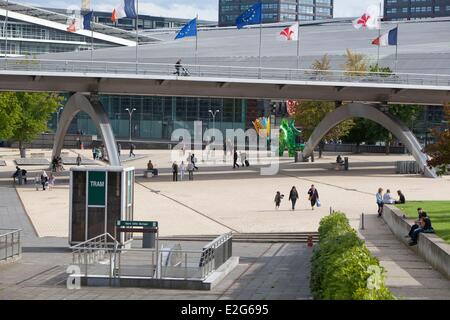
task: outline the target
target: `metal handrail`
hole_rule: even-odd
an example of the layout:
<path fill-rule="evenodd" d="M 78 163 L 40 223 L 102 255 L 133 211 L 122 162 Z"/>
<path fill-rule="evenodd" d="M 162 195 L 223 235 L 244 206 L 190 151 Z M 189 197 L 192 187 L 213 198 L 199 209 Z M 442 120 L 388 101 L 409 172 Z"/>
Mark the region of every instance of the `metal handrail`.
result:
<path fill-rule="evenodd" d="M 208 74 L 240 78 L 260 77 L 262 79 L 273 79 L 274 77 L 286 80 L 306 80 L 316 80 L 324 81 L 329 80 L 329 77 L 341 77 L 336 79 L 342 81 L 362 82 L 365 80 L 376 80 L 381 83 L 416 83 L 418 80 L 423 85 L 424 81 L 438 85 L 443 79 L 446 86 L 450 85 L 450 74 L 441 74 L 395 73 L 367 71 L 325 70 L 303 69 L 278 68 L 219 65 L 184 64 L 185 67 L 189 67 L 192 74 L 198 74 L 201 78 Z M 34 67 L 38 67 L 39 71 L 66 72 L 68 67 L 73 67 L 69 72 L 88 73 L 96 73 L 103 72 L 113 74 L 133 75 L 140 74 L 163 73 L 167 75 L 173 75 L 174 64 L 170 63 L 155 63 L 141 62 L 137 63 L 116 61 L 118 62 L 104 61 L 70 60 L 38 59 L 10 58 L 0 58 L 0 63 L 5 62 L 5 70 L 15 70 L 30 71 Z M 56 63 L 57 68 L 46 69 L 50 63 Z M 163 69 L 152 70 L 151 67 L 163 67 Z M 19 64 L 11 65 L 11 62 L 19 62 Z"/>
<path fill-rule="evenodd" d="M 5 254 L 0 256 L 0 261 L 8 261 L 8 259 L 16 257 L 20 257 L 22 252 L 21 239 L 21 235 L 22 229 L 0 229 L 0 232 L 5 231 L 9 231 L 0 235 L 0 241 L 5 243 L 4 251 L 5 249 Z M 9 244 L 8 238 L 11 239 Z"/>

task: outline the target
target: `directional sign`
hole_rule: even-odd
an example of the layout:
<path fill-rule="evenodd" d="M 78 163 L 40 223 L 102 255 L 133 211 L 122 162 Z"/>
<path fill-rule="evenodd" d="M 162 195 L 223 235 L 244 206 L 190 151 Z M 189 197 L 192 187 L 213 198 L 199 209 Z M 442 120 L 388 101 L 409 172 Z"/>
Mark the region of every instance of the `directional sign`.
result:
<path fill-rule="evenodd" d="M 117 227 L 134 227 L 153 228 L 158 228 L 158 222 L 156 221 L 117 221 Z"/>

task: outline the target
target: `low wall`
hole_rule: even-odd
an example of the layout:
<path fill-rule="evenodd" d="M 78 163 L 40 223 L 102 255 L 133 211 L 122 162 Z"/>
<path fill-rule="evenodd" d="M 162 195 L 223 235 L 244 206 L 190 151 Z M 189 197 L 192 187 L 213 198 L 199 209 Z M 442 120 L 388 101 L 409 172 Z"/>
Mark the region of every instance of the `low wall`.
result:
<path fill-rule="evenodd" d="M 355 144 L 327 144 L 323 147 L 325 152 L 346 153 L 357 153 L 355 152 L 364 153 L 386 153 L 386 146 L 366 145 L 359 145 L 359 151 Z M 405 147 L 391 146 L 388 151 L 392 154 L 405 154 L 407 151 Z M 315 149 L 318 150 L 318 147 Z"/>
<path fill-rule="evenodd" d="M 443 239 L 434 234 L 420 233 L 418 240 L 418 245 L 409 247 L 437 270 L 441 272 L 446 278 L 450 280 L 450 244 L 446 243 Z M 384 205 L 383 219 L 397 238 L 407 245 L 410 239 L 404 237 L 409 233 L 410 229 L 414 222 L 414 219 L 403 219 L 404 213 L 393 205 Z"/>
<path fill-rule="evenodd" d="M 91 148 L 94 136 L 89 135 L 67 134 L 64 139 L 64 148 L 69 149 L 79 149 L 79 139 L 83 142 L 85 149 Z M 52 149 L 55 138 L 55 135 L 50 133 L 49 134 L 45 133 L 47 134 L 42 134 L 36 139 L 32 142 L 24 145 L 28 148 L 33 148 Z M 9 145 L 13 148 L 18 148 L 18 143 L 14 142 Z"/>

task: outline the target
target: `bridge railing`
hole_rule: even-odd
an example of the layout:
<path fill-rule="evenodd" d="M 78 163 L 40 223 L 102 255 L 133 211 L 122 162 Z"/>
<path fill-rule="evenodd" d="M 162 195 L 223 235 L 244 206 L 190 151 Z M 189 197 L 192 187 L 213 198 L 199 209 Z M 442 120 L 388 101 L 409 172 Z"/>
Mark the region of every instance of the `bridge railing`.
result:
<path fill-rule="evenodd" d="M 278 68 L 213 65 L 184 65 L 178 75 L 174 63 L 139 63 L 111 61 L 67 60 L 29 59 L 25 58 L 0 58 L 0 71 L 21 72 L 30 72 L 37 75 L 41 73 L 70 73 L 86 75 L 103 74 L 119 76 L 119 75 L 133 77 L 170 76 L 176 78 L 201 77 L 228 79 L 260 79 L 265 80 L 338 82 L 399 84 L 442 86 L 450 86 L 450 75 L 439 74 L 396 73 L 374 72 L 348 72 L 344 70 L 322 70 Z"/>

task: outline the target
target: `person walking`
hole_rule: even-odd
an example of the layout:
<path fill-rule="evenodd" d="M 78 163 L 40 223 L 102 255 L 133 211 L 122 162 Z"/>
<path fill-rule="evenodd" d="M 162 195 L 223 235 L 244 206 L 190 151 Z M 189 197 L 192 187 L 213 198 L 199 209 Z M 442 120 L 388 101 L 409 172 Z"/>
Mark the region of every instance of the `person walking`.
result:
<path fill-rule="evenodd" d="M 194 179 L 193 175 L 194 173 L 194 167 L 192 163 L 190 161 L 187 166 L 187 170 L 189 175 L 189 181 L 193 181 Z"/>
<path fill-rule="evenodd" d="M 78 153 L 76 160 L 76 165 L 79 166 L 81 165 L 82 161 L 81 155 L 79 154 Z"/>
<path fill-rule="evenodd" d="M 135 157 L 134 151 L 136 147 L 134 144 L 131 144 L 130 146 L 130 150 L 129 157 L 131 158 L 132 156 Z"/>
<path fill-rule="evenodd" d="M 45 191 L 48 184 L 48 176 L 45 170 L 44 170 L 41 175 L 41 184 L 43 188 L 43 191 Z"/>
<path fill-rule="evenodd" d="M 295 186 L 293 186 L 290 192 L 289 199 L 292 203 L 292 210 L 294 211 L 297 200 L 299 197 L 298 193 Z"/>
<path fill-rule="evenodd" d="M 190 160 L 193 165 L 193 168 L 198 171 L 200 169 L 196 166 L 197 158 L 195 156 L 195 154 L 192 154 Z"/>
<path fill-rule="evenodd" d="M 308 192 L 309 198 L 311 205 L 313 211 L 315 206 L 316 205 L 318 200 L 319 200 L 319 195 L 317 190 L 314 185 L 312 185 Z"/>
<path fill-rule="evenodd" d="M 276 210 L 278 210 L 280 206 L 281 202 L 281 201 L 284 197 L 284 195 L 280 195 L 282 194 L 278 191 L 277 191 L 274 202 L 275 202 Z"/>
<path fill-rule="evenodd" d="M 181 63 L 181 59 L 179 59 L 175 64 L 175 70 L 176 70 L 174 74 L 178 75 L 179 77 L 181 74 L 182 65 Z"/>
<path fill-rule="evenodd" d="M 378 206 L 378 217 L 381 217 L 383 212 L 383 207 L 384 203 L 383 201 L 383 197 L 382 192 L 383 194 L 383 189 L 379 187 L 378 192 L 376 195 L 376 202 Z"/>
<path fill-rule="evenodd" d="M 54 187 L 55 182 L 55 178 L 53 174 L 51 173 L 49 173 L 48 184 L 49 190 L 52 190 Z"/>
<path fill-rule="evenodd" d="M 234 152 L 233 169 L 235 169 L 237 165 L 238 169 L 240 167 L 238 163 L 237 164 L 238 160 L 238 155 L 237 151 Z"/>
<path fill-rule="evenodd" d="M 117 143 L 117 149 L 119 157 L 120 157 L 122 148 L 120 143 Z"/>
<path fill-rule="evenodd" d="M 173 178 L 174 183 L 176 181 L 178 181 L 178 166 L 176 162 L 174 162 L 172 166 Z"/>
<path fill-rule="evenodd" d="M 186 164 L 185 166 L 184 161 L 182 161 L 179 168 L 180 174 L 180 180 L 183 181 L 186 169 Z"/>
<path fill-rule="evenodd" d="M 97 148 L 95 147 L 94 146 L 92 150 L 93 160 L 97 160 Z"/>

